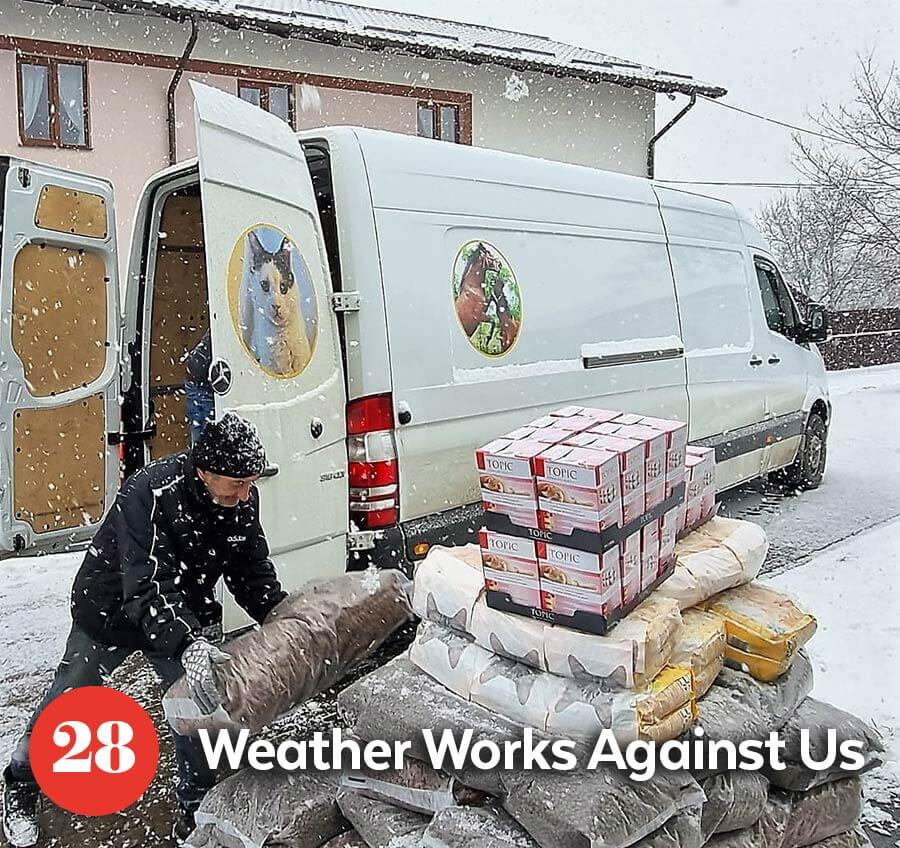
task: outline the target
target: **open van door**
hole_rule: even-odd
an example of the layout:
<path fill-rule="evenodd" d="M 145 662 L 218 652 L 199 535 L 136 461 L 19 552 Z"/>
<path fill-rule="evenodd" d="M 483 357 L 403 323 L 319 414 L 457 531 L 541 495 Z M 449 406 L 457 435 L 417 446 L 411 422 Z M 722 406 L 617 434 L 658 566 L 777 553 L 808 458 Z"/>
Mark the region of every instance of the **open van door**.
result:
<path fill-rule="evenodd" d="M 206 253 L 207 277 L 213 356 L 211 376 L 216 395 L 216 415 L 231 409 L 255 423 L 278 474 L 260 482 L 262 521 L 283 583 L 289 590 L 314 577 L 335 575 L 345 571 L 348 519 L 345 390 L 336 316 L 332 309 L 330 274 L 313 188 L 300 142 L 284 121 L 217 89 L 193 83 Z M 226 627 L 234 624 L 233 609 L 226 606 Z"/>
<path fill-rule="evenodd" d="M 104 180 L 13 158 L 0 157 L 0 316 L 0 532 L 0 553 L 61 549 L 69 543 L 91 537 L 112 502 L 119 482 L 118 437 L 120 426 L 118 395 L 120 325 L 115 222 L 112 186 Z"/>

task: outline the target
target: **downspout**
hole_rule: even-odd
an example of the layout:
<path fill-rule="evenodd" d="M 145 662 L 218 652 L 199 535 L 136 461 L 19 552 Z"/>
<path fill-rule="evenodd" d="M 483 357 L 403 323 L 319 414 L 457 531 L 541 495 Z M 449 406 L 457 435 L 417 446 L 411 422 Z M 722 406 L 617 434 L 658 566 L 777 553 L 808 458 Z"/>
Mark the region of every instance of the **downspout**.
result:
<path fill-rule="evenodd" d="M 198 32 L 196 15 L 190 15 L 191 28 L 188 40 L 184 50 L 176 65 L 175 71 L 167 89 L 167 117 L 169 165 L 173 165 L 177 162 L 176 141 L 175 106 L 175 94 L 186 65 L 196 43 Z"/>
<path fill-rule="evenodd" d="M 688 103 L 658 132 L 649 141 L 647 153 L 647 175 L 651 180 L 654 176 L 655 170 L 655 146 L 659 139 L 675 126 L 693 107 L 697 100 L 697 96 L 696 92 L 692 92 Z"/>

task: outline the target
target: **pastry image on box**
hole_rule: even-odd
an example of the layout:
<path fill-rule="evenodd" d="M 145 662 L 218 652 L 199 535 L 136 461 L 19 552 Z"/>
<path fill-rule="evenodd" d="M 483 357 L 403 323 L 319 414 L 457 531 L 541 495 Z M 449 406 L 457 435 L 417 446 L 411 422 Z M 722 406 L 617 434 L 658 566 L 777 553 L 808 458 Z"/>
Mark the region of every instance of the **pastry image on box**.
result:
<path fill-rule="evenodd" d="M 622 604 L 627 607 L 632 604 L 641 591 L 641 535 L 639 531 L 633 534 L 619 544 L 620 560 L 620 568 L 622 591 Z"/>
<path fill-rule="evenodd" d="M 486 574 L 488 570 L 499 573 L 525 575 L 534 579 L 538 577 L 535 543 L 528 539 L 503 534 L 483 529 L 479 535 L 482 559 L 482 564 Z"/>
<path fill-rule="evenodd" d="M 481 497 L 486 510 L 506 515 L 515 523 L 524 526 L 537 527 L 537 500 L 532 468 L 532 459 L 544 449 L 545 445 L 532 441 L 511 441 L 507 439 L 497 439 L 476 451 L 476 463 L 478 468 Z"/>
<path fill-rule="evenodd" d="M 541 453 L 534 461 L 538 506 L 542 514 L 549 515 L 548 522 L 553 523 L 559 518 L 572 526 L 598 532 L 606 527 L 619 524 L 621 520 L 619 463 L 617 454 L 609 451 L 587 449 L 564 445 L 556 445 Z"/>
<path fill-rule="evenodd" d="M 538 542 L 536 546 L 540 576 L 542 605 L 545 610 L 570 615 L 578 611 L 590 612 L 607 616 L 621 605 L 621 587 L 619 569 L 619 553 L 616 547 L 601 555 L 579 551 L 556 545 Z"/>

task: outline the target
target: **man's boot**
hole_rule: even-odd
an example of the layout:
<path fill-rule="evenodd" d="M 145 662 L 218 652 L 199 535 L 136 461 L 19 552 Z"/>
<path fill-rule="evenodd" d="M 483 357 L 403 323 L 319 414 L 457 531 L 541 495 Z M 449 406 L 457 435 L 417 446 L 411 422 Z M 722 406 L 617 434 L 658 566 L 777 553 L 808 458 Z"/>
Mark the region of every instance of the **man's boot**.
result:
<path fill-rule="evenodd" d="M 38 785 L 32 781 L 15 780 L 11 775 L 9 767 L 3 773 L 4 780 L 3 831 L 12 848 L 29 848 L 37 844 L 40 834 L 38 822 L 38 807 L 40 792 Z"/>

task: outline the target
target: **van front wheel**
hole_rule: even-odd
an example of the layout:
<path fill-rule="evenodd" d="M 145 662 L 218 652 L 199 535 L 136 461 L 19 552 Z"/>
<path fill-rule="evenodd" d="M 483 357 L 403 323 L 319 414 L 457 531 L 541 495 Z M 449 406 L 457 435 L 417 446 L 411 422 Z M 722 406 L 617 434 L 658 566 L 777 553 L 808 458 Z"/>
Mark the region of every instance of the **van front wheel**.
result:
<path fill-rule="evenodd" d="M 812 413 L 808 420 L 795 461 L 792 465 L 776 473 L 778 481 L 794 488 L 809 490 L 817 488 L 820 484 L 824 475 L 827 453 L 827 424 L 820 414 Z"/>

